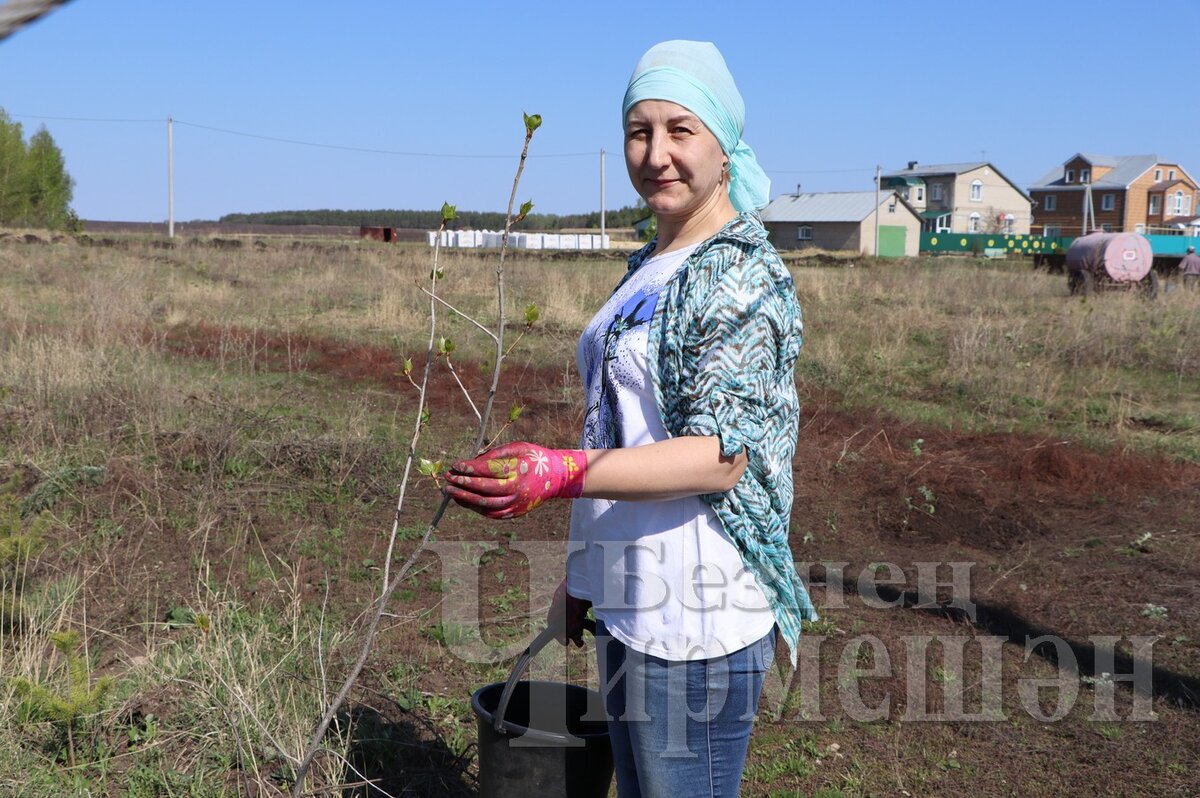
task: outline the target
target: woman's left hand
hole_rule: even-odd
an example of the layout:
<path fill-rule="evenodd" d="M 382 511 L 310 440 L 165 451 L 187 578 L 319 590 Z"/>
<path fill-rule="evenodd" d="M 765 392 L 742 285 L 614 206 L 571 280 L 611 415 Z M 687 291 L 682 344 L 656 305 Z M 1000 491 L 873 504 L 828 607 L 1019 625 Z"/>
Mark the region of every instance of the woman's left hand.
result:
<path fill-rule="evenodd" d="M 461 505 L 492 519 L 514 518 L 528 513 L 550 498 L 577 498 L 582 494 L 588 463 L 585 451 L 549 449 L 529 442 L 513 442 L 488 451 L 473 459 L 455 462 L 445 476 L 447 482 L 445 492 Z"/>

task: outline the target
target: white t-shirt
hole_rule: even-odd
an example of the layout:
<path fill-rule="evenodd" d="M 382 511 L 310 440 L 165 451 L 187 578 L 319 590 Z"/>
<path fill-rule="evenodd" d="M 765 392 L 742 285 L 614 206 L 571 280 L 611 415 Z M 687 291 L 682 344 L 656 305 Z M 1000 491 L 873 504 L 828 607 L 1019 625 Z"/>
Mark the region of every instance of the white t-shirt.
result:
<path fill-rule="evenodd" d="M 675 500 L 638 502 L 579 498 L 572 504 L 567 575 L 570 594 L 593 602 L 594 612 L 617 639 L 638 651 L 668 660 L 699 660 L 729 654 L 765 636 L 775 622 L 768 604 L 712 508 L 696 495 Z M 693 246 L 648 258 L 587 325 L 577 348 L 577 365 L 585 386 L 586 410 L 581 448 L 630 448 L 669 439 L 655 402 L 647 355 L 648 329 L 660 292 L 694 250 Z"/>

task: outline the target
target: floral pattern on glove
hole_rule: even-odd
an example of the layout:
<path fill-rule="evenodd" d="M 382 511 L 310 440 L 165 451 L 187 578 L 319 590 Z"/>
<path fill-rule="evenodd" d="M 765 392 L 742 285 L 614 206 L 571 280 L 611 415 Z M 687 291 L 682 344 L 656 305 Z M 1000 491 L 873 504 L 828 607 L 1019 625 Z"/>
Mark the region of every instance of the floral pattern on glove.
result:
<path fill-rule="evenodd" d="M 587 466 L 585 451 L 549 449 L 529 442 L 513 442 L 488 451 L 473 459 L 457 461 L 446 474 L 446 493 L 459 504 L 492 519 L 515 518 L 526 514 L 552 498 L 577 498 L 582 494 Z"/>

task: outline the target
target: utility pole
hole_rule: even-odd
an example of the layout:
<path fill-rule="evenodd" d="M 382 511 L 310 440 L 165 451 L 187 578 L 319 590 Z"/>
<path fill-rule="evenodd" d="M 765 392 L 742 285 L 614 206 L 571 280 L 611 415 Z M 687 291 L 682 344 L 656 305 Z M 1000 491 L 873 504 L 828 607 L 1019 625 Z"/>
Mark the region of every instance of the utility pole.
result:
<path fill-rule="evenodd" d="M 169 238 L 174 238 L 174 201 L 173 178 L 173 118 L 169 115 L 167 119 L 168 175 L 168 234 Z"/>
<path fill-rule="evenodd" d="M 600 207 L 601 249 L 605 248 L 604 238 L 606 233 L 606 225 L 605 158 L 605 151 L 602 147 L 600 150 Z"/>
<path fill-rule="evenodd" d="M 1093 200 L 1090 180 L 1085 184 L 1084 201 L 1082 212 L 1083 216 L 1082 235 L 1087 235 L 1090 231 L 1096 227 Z"/>
<path fill-rule="evenodd" d="M 880 227 L 879 222 L 879 208 L 881 201 L 880 195 L 881 187 L 881 166 L 877 164 L 875 178 L 875 203 L 874 218 L 875 222 L 874 227 L 874 256 L 879 258 Z"/>

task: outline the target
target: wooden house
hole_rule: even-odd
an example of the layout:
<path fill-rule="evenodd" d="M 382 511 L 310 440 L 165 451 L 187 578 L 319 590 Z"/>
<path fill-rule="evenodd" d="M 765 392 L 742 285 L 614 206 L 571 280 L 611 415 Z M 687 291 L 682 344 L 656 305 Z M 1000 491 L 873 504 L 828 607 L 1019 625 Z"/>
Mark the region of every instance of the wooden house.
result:
<path fill-rule="evenodd" d="M 1182 233 L 1200 205 L 1200 188 L 1194 178 L 1178 163 L 1152 155 L 1112 156 L 1078 153 L 1045 175 L 1028 189 L 1034 201 L 1034 233 L 1048 235 L 1079 235 L 1084 232 L 1085 219 L 1087 228 L 1113 232 Z"/>

